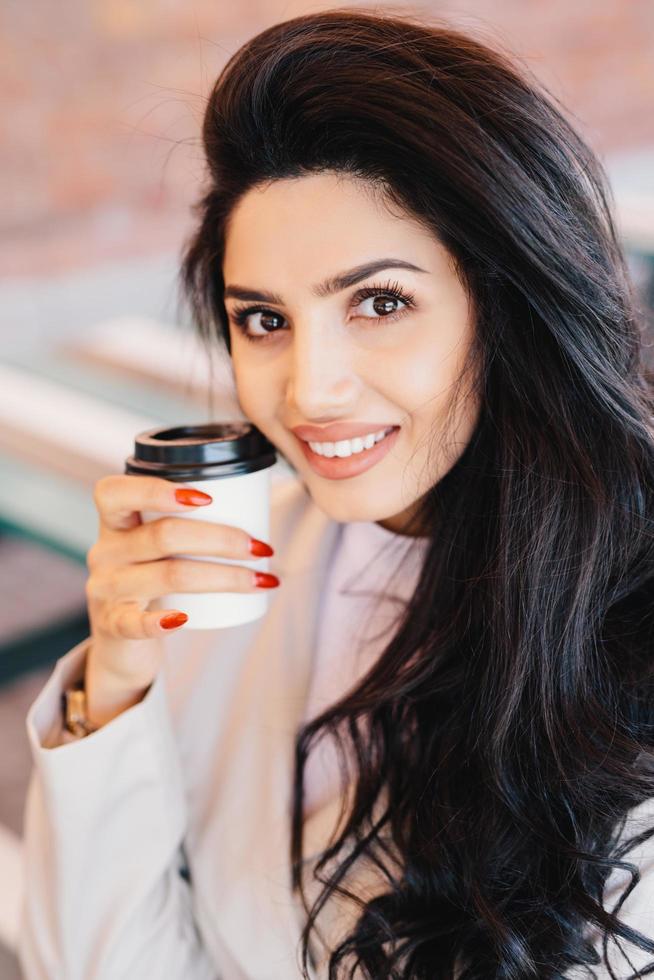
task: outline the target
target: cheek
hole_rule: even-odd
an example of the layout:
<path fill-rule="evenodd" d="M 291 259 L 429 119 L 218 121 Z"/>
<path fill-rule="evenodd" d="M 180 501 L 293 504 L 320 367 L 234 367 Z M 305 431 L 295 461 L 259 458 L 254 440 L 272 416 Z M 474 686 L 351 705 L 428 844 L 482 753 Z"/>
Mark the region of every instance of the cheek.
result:
<path fill-rule="evenodd" d="M 272 375 L 268 375 L 261 365 L 247 364 L 244 359 L 234 358 L 233 363 L 233 370 L 236 392 L 239 404 L 245 415 L 256 424 L 271 418 L 275 415 L 277 407 L 277 389 L 275 380 Z"/>
<path fill-rule="evenodd" d="M 446 411 L 455 390 L 455 385 L 463 366 L 463 357 L 466 352 L 462 338 L 443 343 L 434 342 L 433 328 L 427 341 L 395 352 L 391 371 L 388 376 L 387 390 L 393 401 L 417 418 L 428 422 Z"/>
<path fill-rule="evenodd" d="M 232 357 L 232 367 L 237 398 L 240 406 L 245 415 L 253 421 L 257 413 L 256 397 L 256 386 L 253 382 L 252 373 L 246 369 L 241 359 L 237 357 Z"/>

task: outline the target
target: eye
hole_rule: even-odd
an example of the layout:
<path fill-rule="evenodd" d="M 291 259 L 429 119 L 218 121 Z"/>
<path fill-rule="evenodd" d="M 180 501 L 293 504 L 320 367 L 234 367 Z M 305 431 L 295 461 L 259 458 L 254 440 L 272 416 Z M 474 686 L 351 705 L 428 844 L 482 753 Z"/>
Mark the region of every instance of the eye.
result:
<path fill-rule="evenodd" d="M 261 334 L 253 334 L 249 332 L 247 322 L 250 317 L 260 313 L 262 317 L 260 324 L 265 330 L 270 320 L 279 321 L 284 319 L 281 314 L 264 307 L 235 307 L 231 318 L 241 333 L 246 339 L 255 342 L 262 341 L 267 341 L 279 328 L 275 327 L 267 333 Z"/>
<path fill-rule="evenodd" d="M 397 282 L 382 285 L 372 285 L 359 289 L 352 298 L 354 307 L 362 305 L 368 300 L 373 300 L 368 306 L 368 310 L 373 312 L 373 316 L 363 315 L 354 318 L 378 324 L 384 321 L 396 321 L 414 307 L 414 298 L 413 294 L 403 290 Z M 232 321 L 247 340 L 254 342 L 270 342 L 274 334 L 280 331 L 279 323 L 285 319 L 281 314 L 266 307 L 258 306 L 235 307 L 231 316 Z M 248 319 L 255 314 L 261 314 L 260 325 L 266 333 L 252 334 L 248 328 Z M 401 308 L 397 308 L 398 303 L 402 304 Z"/>
<path fill-rule="evenodd" d="M 375 323 L 384 320 L 396 320 L 414 305 L 413 300 L 413 294 L 404 291 L 398 283 L 388 283 L 384 286 L 372 285 L 361 289 L 356 293 L 354 299 L 361 303 L 369 299 L 373 300 L 369 308 L 379 314 L 363 318 L 372 319 Z M 397 303 L 402 303 L 402 307 L 398 308 Z M 375 302 L 379 299 L 379 303 Z"/>

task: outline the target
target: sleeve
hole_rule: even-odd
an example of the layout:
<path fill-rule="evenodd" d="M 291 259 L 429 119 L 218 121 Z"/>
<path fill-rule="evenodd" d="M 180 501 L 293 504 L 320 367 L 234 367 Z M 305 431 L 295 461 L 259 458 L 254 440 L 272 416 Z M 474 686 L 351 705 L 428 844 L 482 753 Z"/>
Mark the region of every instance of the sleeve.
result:
<path fill-rule="evenodd" d="M 24 811 L 23 854 L 25 881 L 18 936 L 17 953 L 25 980 L 189 980 L 221 980 L 202 942 L 193 916 L 193 896 L 185 865 L 183 843 L 188 818 L 180 764 L 161 669 L 142 700 L 90 735 L 61 744 L 61 698 L 63 690 L 83 674 L 89 637 L 60 658 L 25 718 L 33 762 Z"/>

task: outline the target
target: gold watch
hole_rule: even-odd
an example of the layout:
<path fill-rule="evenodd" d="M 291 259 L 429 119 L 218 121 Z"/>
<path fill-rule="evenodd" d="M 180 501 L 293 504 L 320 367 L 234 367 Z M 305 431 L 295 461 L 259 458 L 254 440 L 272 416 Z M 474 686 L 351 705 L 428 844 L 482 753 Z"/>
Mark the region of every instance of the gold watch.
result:
<path fill-rule="evenodd" d="M 87 717 L 86 694 L 83 680 L 78 680 L 72 687 L 62 693 L 65 728 L 77 737 L 82 737 L 98 730 L 98 726 L 93 725 Z"/>

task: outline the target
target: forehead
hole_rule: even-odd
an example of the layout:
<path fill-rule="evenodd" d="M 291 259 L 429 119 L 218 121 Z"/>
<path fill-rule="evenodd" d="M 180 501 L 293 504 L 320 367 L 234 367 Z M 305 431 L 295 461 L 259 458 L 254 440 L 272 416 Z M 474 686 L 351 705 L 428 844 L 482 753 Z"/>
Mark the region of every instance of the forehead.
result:
<path fill-rule="evenodd" d="M 292 276 L 296 281 L 315 282 L 326 272 L 334 272 L 372 260 L 382 255 L 398 255 L 418 265 L 445 259 L 444 251 L 433 235 L 412 216 L 401 212 L 384 198 L 382 188 L 369 182 L 342 174 L 320 173 L 300 177 L 270 181 L 249 190 L 236 205 L 226 226 L 223 270 L 225 282 L 235 281 L 250 286 L 265 285 L 267 279 Z"/>
<path fill-rule="evenodd" d="M 295 210 L 315 209 L 318 213 L 326 204 L 338 210 L 354 207 L 362 213 L 368 213 L 382 219 L 387 216 L 381 185 L 348 174 L 325 171 L 301 176 L 268 180 L 251 188 L 240 198 L 232 212 L 230 223 L 241 225 L 257 218 L 282 211 L 291 221 Z"/>

